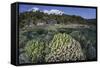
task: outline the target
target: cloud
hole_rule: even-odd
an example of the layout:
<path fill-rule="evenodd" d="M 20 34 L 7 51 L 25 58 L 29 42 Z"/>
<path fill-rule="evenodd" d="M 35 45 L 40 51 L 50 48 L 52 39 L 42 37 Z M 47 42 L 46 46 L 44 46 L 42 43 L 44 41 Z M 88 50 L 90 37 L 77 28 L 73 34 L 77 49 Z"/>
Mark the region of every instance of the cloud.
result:
<path fill-rule="evenodd" d="M 39 10 L 39 8 L 35 7 L 32 8 L 27 11 L 31 11 L 35 12 Z"/>
<path fill-rule="evenodd" d="M 60 10 L 56 9 L 47 10 L 45 9 L 40 11 L 48 14 L 51 14 L 60 15 L 64 14 L 64 12 Z M 27 11 L 31 11 L 35 12 L 39 10 L 40 9 L 36 7 L 33 7 Z"/>
<path fill-rule="evenodd" d="M 45 10 L 42 12 L 49 14 L 61 15 L 65 12 L 55 9 L 50 9 L 52 10 Z"/>
<path fill-rule="evenodd" d="M 48 10 L 43 10 L 44 13 L 50 14 L 50 11 Z"/>

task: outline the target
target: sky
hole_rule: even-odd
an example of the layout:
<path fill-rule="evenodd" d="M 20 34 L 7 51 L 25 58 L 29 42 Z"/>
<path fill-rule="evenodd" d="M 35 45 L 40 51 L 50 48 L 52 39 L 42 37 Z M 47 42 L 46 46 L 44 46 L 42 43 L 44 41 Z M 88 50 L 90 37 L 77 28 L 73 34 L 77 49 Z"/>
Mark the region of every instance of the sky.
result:
<path fill-rule="evenodd" d="M 71 15 L 75 15 L 80 16 L 86 19 L 92 19 L 96 18 L 96 9 L 94 8 L 84 8 L 80 7 L 82 8 L 78 7 L 66 7 L 60 6 L 62 7 L 58 6 L 50 6 L 36 5 L 32 5 L 20 4 L 19 7 L 19 12 L 24 12 L 29 10 L 33 8 L 37 8 L 41 11 L 47 10 L 51 11 L 50 10 L 54 9 L 62 11 L 66 14 Z"/>

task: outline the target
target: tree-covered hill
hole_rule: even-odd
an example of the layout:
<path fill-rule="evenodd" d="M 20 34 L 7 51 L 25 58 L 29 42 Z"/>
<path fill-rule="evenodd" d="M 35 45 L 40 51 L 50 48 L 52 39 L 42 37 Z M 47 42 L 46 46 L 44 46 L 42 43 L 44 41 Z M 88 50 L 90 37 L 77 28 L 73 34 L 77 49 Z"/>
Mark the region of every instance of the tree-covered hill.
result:
<path fill-rule="evenodd" d="M 89 21 L 79 16 L 71 15 L 63 14 L 61 15 L 49 14 L 39 11 L 34 12 L 30 11 L 31 12 L 24 12 L 19 14 L 19 20 L 20 24 L 19 22 L 20 26 L 20 27 L 24 27 L 26 25 L 30 25 L 31 24 L 36 25 L 40 23 L 44 24 L 42 25 L 47 24 L 52 24 L 50 23 L 55 24 L 55 23 L 58 24 L 87 24 L 88 22 Z"/>

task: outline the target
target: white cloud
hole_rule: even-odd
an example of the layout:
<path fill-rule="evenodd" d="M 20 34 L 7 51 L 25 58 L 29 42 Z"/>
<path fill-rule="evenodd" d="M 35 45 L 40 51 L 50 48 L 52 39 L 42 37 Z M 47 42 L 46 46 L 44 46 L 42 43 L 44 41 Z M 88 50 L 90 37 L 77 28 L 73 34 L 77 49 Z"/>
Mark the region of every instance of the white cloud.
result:
<path fill-rule="evenodd" d="M 61 15 L 65 12 L 55 9 L 50 9 L 52 10 L 45 10 L 42 12 L 49 14 Z"/>
<path fill-rule="evenodd" d="M 35 7 L 32 8 L 27 11 L 31 11 L 35 12 L 39 10 L 39 8 Z"/>
<path fill-rule="evenodd" d="M 61 15 L 65 13 L 64 12 L 57 9 L 52 9 L 50 10 L 44 10 L 40 12 L 43 12 L 49 14 Z M 35 7 L 32 8 L 27 11 L 31 11 L 35 12 L 39 10 L 39 8 Z"/>
<path fill-rule="evenodd" d="M 50 11 L 48 10 L 43 10 L 44 13 L 50 14 Z"/>

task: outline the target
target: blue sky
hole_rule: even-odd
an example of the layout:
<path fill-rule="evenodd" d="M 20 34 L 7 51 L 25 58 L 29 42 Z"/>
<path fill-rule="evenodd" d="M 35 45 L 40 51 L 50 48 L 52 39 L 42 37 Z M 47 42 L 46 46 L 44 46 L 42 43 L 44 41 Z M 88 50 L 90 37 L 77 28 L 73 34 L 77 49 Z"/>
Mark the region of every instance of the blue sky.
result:
<path fill-rule="evenodd" d="M 55 9 L 65 12 L 65 14 L 71 15 L 75 15 L 80 16 L 84 18 L 89 19 L 96 18 L 96 9 L 92 8 L 86 8 L 72 7 L 65 7 L 53 6 L 49 6 L 35 5 L 30 5 L 20 4 L 19 7 L 19 12 L 24 12 L 34 7 L 39 8 L 39 10 L 43 11 L 44 10 L 48 10 Z"/>

